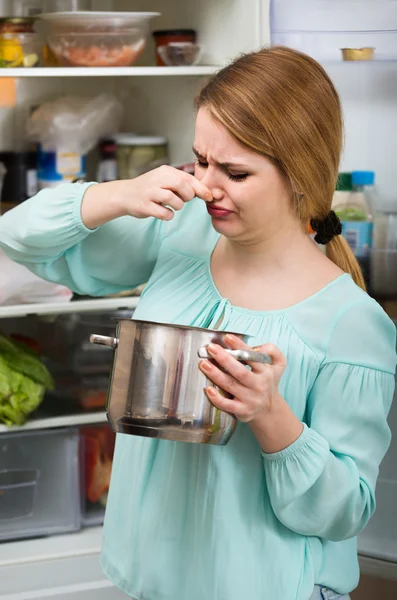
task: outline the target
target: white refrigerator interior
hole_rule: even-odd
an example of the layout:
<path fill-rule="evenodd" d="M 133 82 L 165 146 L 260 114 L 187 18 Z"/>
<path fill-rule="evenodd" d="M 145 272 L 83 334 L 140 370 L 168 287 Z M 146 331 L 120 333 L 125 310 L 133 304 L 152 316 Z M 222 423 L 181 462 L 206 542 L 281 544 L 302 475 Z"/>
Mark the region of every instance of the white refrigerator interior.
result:
<path fill-rule="evenodd" d="M 309 52 L 321 52 L 318 58 L 332 78 L 341 96 L 346 127 L 345 144 L 341 170 L 374 170 L 382 209 L 397 211 L 397 189 L 394 164 L 397 154 L 397 2 L 388 0 L 291 0 L 287 2 L 274 1 L 272 15 L 277 14 L 277 40 Z M 25 120 L 31 109 L 46 100 L 68 94 L 94 95 L 106 91 L 116 94 L 123 102 L 125 115 L 122 130 L 141 134 L 166 136 L 169 141 L 170 161 L 172 165 L 188 162 L 193 158 L 191 149 L 194 125 L 193 98 L 207 77 L 197 67 L 177 73 L 149 67 L 139 71 L 138 66 L 153 64 L 154 47 L 151 39 L 141 59 L 126 75 L 115 76 L 100 68 L 96 74 L 89 69 L 77 68 L 66 76 L 59 76 L 54 69 L 37 69 L 37 76 L 12 72 L 16 79 L 17 107 L 0 107 L 0 151 L 25 148 Z M 103 578 L 99 566 L 101 528 L 91 528 L 79 533 L 22 542 L 0 544 L 0 597 L 6 600 L 54 598 L 65 600 L 116 600 L 126 597 Z M 202 64 L 207 66 L 207 75 L 244 51 L 250 51 L 270 42 L 269 1 L 262 0 L 152 0 L 149 7 L 146 0 L 92 0 L 90 4 L 93 10 L 157 11 L 163 14 L 152 22 L 152 29 L 195 28 L 204 49 Z M 382 466 L 378 487 L 378 511 L 359 539 L 360 553 L 373 559 L 374 570 L 382 574 L 382 565 L 397 578 L 397 407 L 395 403 L 390 416 L 390 425 L 394 434 L 392 445 Z M 343 62 L 339 48 L 351 41 L 378 47 L 372 62 Z M 13 5 L 9 0 L 0 0 L 0 15 L 6 5 Z M 0 307 L 0 319 L 11 315 L 10 310 L 2 315 Z M 6 73 L 0 71 L 0 87 Z M 369 22 L 376 31 L 369 32 Z"/>

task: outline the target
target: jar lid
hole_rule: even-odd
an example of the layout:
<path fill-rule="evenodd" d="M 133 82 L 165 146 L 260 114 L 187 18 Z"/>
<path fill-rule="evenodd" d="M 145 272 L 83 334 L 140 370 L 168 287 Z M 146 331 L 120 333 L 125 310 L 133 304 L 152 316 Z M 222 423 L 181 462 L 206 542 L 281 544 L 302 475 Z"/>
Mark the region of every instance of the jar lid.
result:
<path fill-rule="evenodd" d="M 175 29 L 171 30 L 158 30 L 153 32 L 152 35 L 155 37 L 157 37 L 169 35 L 196 35 L 196 31 L 192 29 Z"/>
<path fill-rule="evenodd" d="M 30 25 L 34 23 L 36 19 L 32 17 L 1 17 L 0 20 L 0 24 L 7 23 L 9 23 L 17 25 L 29 24 Z"/>
<path fill-rule="evenodd" d="M 158 145 L 158 146 L 167 144 L 167 140 L 165 137 L 157 136 L 140 136 L 133 134 L 126 133 L 120 134 L 114 136 L 115 141 L 119 145 L 142 146 Z"/>
<path fill-rule="evenodd" d="M 336 185 L 336 190 L 339 191 L 352 191 L 352 174 L 349 172 L 342 172 L 338 174 L 338 177 Z"/>
<path fill-rule="evenodd" d="M 353 171 L 352 174 L 352 182 L 353 186 L 366 185 L 374 185 L 375 177 L 375 173 L 372 171 Z"/>

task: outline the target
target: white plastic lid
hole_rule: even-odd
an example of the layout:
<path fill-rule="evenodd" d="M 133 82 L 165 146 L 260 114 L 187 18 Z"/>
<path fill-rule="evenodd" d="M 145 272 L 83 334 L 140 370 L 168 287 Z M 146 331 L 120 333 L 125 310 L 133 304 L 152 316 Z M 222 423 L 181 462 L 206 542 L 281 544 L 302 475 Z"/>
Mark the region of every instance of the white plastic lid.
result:
<path fill-rule="evenodd" d="M 153 146 L 158 145 L 158 146 L 167 144 L 167 140 L 165 137 L 157 136 L 140 136 L 130 133 L 123 133 L 114 136 L 115 143 L 119 145 L 144 146 Z"/>

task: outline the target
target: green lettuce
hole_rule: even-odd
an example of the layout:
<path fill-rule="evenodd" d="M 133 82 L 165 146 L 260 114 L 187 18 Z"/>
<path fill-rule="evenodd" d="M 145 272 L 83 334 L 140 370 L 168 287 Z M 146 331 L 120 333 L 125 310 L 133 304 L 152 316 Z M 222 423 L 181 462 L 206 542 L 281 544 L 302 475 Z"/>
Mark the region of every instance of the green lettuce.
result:
<path fill-rule="evenodd" d="M 53 378 L 45 366 L 31 350 L 20 343 L 15 343 L 10 339 L 0 335 L 0 421 L 8 425 L 22 425 L 26 420 L 28 415 L 38 407 L 42 401 L 46 390 L 50 390 L 54 388 Z"/>

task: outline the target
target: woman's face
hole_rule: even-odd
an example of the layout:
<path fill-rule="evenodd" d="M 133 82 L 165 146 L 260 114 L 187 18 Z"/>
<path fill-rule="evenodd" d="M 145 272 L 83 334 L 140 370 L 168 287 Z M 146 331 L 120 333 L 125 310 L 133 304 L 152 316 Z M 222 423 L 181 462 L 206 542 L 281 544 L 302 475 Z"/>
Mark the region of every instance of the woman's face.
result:
<path fill-rule="evenodd" d="M 193 149 L 197 158 L 195 172 L 196 178 L 202 181 L 213 193 L 213 201 L 207 203 L 207 209 L 212 219 L 212 224 L 217 231 L 226 237 L 239 242 L 248 244 L 265 241 L 289 225 L 300 226 L 298 219 L 293 210 L 292 192 L 289 184 L 271 161 L 239 144 L 219 121 L 214 118 L 206 108 L 200 108 L 196 120 L 195 137 Z"/>

